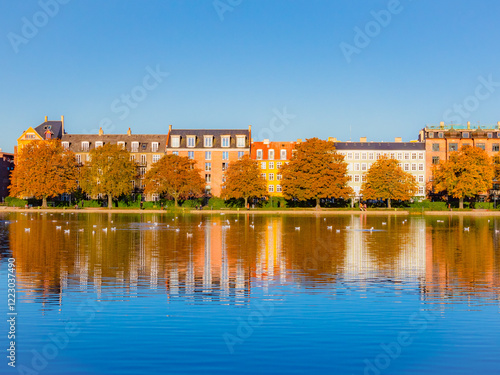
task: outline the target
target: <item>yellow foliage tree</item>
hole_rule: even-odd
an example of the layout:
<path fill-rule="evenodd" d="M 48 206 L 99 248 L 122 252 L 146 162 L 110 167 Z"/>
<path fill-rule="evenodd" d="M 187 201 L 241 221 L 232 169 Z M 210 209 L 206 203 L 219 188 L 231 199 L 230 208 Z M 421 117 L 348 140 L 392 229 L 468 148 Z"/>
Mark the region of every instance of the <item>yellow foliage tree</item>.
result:
<path fill-rule="evenodd" d="M 362 186 L 361 193 L 364 199 L 382 199 L 387 200 L 387 206 L 391 209 L 391 200 L 409 200 L 418 192 L 418 185 L 414 177 L 409 173 L 402 170 L 397 160 L 389 158 L 385 156 L 381 156 L 370 168 L 366 175 L 366 181 Z"/>
<path fill-rule="evenodd" d="M 452 152 L 448 160 L 433 169 L 433 185 L 435 190 L 439 192 L 445 191 L 455 198 L 459 198 L 459 207 L 463 209 L 463 204 L 464 198 L 474 196 L 491 188 L 493 179 L 495 174 L 495 169 L 490 158 L 485 150 L 477 147 L 463 146 L 460 151 Z"/>
<path fill-rule="evenodd" d="M 261 176 L 261 172 L 257 161 L 252 160 L 247 154 L 240 159 L 230 163 L 225 174 L 226 178 L 222 191 L 222 198 L 226 199 L 233 198 L 238 199 L 243 197 L 245 206 L 246 208 L 249 197 L 261 197 L 267 194 L 266 184 L 266 180 Z"/>
<path fill-rule="evenodd" d="M 11 175 L 10 195 L 14 197 L 34 197 L 38 199 L 42 199 L 42 207 L 47 207 L 47 198 L 51 198 L 64 193 L 69 193 L 76 189 L 77 185 L 77 168 L 74 153 L 63 148 L 60 141 L 56 140 L 42 141 L 31 142 L 24 146 L 17 158 L 15 167 Z"/>

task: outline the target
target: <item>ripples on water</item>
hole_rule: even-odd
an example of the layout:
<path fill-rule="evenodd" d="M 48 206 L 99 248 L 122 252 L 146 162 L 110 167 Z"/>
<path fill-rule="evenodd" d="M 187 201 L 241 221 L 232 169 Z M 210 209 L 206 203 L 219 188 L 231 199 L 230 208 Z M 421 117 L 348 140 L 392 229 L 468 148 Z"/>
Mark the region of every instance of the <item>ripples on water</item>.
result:
<path fill-rule="evenodd" d="M 18 364 L 33 369 L 35 353 L 45 353 L 53 342 L 59 342 L 57 353 L 50 352 L 39 373 L 56 374 L 199 374 L 203 373 L 280 374 L 324 373 L 343 374 L 480 374 L 498 373 L 500 367 L 499 286 L 499 260 L 500 220 L 496 218 L 452 217 L 413 217 L 352 215 L 338 216 L 190 215 L 146 214 L 140 215 L 18 213 L 0 215 L 1 280 L 6 281 L 7 258 L 15 256 L 18 275 L 18 334 L 17 338 Z M 2 282 L 0 292 L 6 297 L 6 282 Z M 2 364 L 2 373 L 9 373 L 10 368 Z"/>

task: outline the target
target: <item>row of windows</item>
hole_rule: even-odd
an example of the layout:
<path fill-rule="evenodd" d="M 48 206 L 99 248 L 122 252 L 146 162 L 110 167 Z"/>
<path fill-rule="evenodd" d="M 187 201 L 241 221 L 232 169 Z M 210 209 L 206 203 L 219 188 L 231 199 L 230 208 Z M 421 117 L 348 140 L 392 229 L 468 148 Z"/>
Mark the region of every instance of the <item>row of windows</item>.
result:
<path fill-rule="evenodd" d="M 206 151 L 205 154 L 205 160 L 212 160 L 212 152 L 210 151 Z M 222 160 L 229 160 L 229 152 L 225 151 L 223 152 L 222 153 Z M 194 151 L 188 151 L 188 158 L 194 160 Z M 238 151 L 238 159 L 242 158 L 244 155 L 244 151 Z M 179 155 L 179 152 L 177 151 L 172 151 L 172 154 L 175 155 Z"/>
<path fill-rule="evenodd" d="M 282 167 L 283 163 L 281 162 L 271 162 L 265 163 L 267 162 L 261 162 L 261 169 L 274 169 L 276 165 L 277 170 L 278 169 L 280 169 Z M 286 163 L 288 163 L 287 161 Z"/>
<path fill-rule="evenodd" d="M 351 174 L 347 175 L 348 179 L 348 181 L 353 182 L 366 182 L 367 178 L 367 176 L 366 174 L 358 175 L 360 174 L 350 175 Z M 415 176 L 415 178 L 416 182 L 420 183 L 424 183 L 425 181 L 425 176 L 423 175 L 417 175 L 419 176 Z"/>
<path fill-rule="evenodd" d="M 214 136 L 210 135 L 206 135 L 202 138 L 204 139 L 203 144 L 204 147 L 213 147 L 214 142 Z M 181 135 L 171 135 L 171 147 L 180 147 Z M 196 141 L 197 137 L 188 135 L 186 138 L 186 147 L 196 147 Z M 236 136 L 236 147 L 245 147 L 246 143 L 246 137 L 242 135 L 243 136 Z M 231 136 L 221 136 L 221 147 L 230 147 L 230 142 Z"/>
<path fill-rule="evenodd" d="M 448 151 L 458 151 L 459 146 L 458 143 L 449 143 Z M 496 152 L 500 151 L 500 145 L 499 143 L 496 143 L 492 144 L 492 150 L 490 151 Z M 436 152 L 441 150 L 440 149 L 440 144 L 438 143 L 433 143 L 432 146 L 432 151 Z M 477 143 L 475 146 L 484 150 L 486 149 L 486 147 L 485 143 Z M 469 145 L 467 146 L 472 146 L 472 144 L 463 144 L 464 146 Z"/>
<path fill-rule="evenodd" d="M 81 152 L 88 152 L 90 148 L 90 142 L 86 141 L 81 142 Z M 139 142 L 131 142 L 131 152 L 139 152 L 140 147 L 139 146 Z M 151 152 L 157 152 L 159 148 L 159 142 L 151 142 Z M 103 147 L 104 143 L 103 141 L 96 141 L 94 144 L 95 148 Z M 120 141 L 116 144 L 124 149 L 125 149 L 125 141 Z M 69 142 L 62 142 L 62 146 L 66 149 L 69 149 Z M 147 150 L 147 143 L 141 143 L 141 150 Z"/>
<path fill-rule="evenodd" d="M 424 169 L 424 163 L 399 163 L 399 166 L 406 171 L 418 171 L 416 170 L 423 171 Z M 353 164 L 348 164 L 348 170 L 360 171 L 365 171 L 369 170 L 372 164 L 370 163 L 351 163 Z"/>
<path fill-rule="evenodd" d="M 261 176 L 269 181 L 274 181 L 275 174 L 274 173 L 270 173 L 266 174 L 267 173 L 262 173 Z M 280 174 L 276 174 L 276 180 L 278 180 L 278 181 L 282 179 L 282 175 Z"/>
<path fill-rule="evenodd" d="M 428 132 L 428 138 L 444 138 L 444 132 Z M 470 138 L 470 132 L 461 132 L 461 137 L 464 138 Z M 493 132 L 487 132 L 487 138 L 493 138 Z M 497 132 L 497 137 L 500 137 L 500 132 Z"/>
<path fill-rule="evenodd" d="M 267 159 L 270 160 L 274 160 L 275 158 L 275 150 L 273 149 L 269 149 Z M 285 149 L 281 149 L 280 152 L 280 159 L 282 160 L 286 160 L 287 158 L 287 150 Z M 257 160 L 262 160 L 263 158 L 263 150 L 261 149 L 257 149 L 256 152 L 256 156 Z"/>
<path fill-rule="evenodd" d="M 380 156 L 384 155 L 393 159 L 404 160 L 418 160 L 416 159 L 424 160 L 424 152 L 394 152 L 390 153 L 376 152 L 340 152 L 341 155 L 345 156 L 345 160 L 379 160 Z"/>
<path fill-rule="evenodd" d="M 274 192 L 274 185 L 269 185 L 268 187 L 268 191 L 270 192 Z M 276 192 L 282 192 L 282 189 L 281 185 L 276 185 Z"/>

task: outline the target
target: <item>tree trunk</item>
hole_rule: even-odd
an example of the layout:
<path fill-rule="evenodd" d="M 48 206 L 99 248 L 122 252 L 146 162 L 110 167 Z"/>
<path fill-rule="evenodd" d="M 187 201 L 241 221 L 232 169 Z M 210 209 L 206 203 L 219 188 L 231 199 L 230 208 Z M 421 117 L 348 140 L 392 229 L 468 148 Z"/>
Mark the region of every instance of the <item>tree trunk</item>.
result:
<path fill-rule="evenodd" d="M 246 210 L 247 207 L 248 197 L 244 197 L 244 207 Z"/>
<path fill-rule="evenodd" d="M 459 208 L 462 209 L 464 208 L 464 199 L 462 196 L 459 201 Z"/>
<path fill-rule="evenodd" d="M 112 199 L 113 199 L 112 195 L 108 193 L 107 198 L 108 196 L 108 209 L 112 209 L 113 205 Z"/>
<path fill-rule="evenodd" d="M 316 205 L 315 209 L 318 210 L 322 209 L 321 208 L 320 203 L 320 198 L 316 198 Z"/>
<path fill-rule="evenodd" d="M 392 199 L 388 198 L 387 203 L 388 208 L 391 209 L 392 208 L 391 205 L 391 200 Z"/>
<path fill-rule="evenodd" d="M 178 208 L 178 197 L 176 196 L 174 196 L 175 207 Z"/>
<path fill-rule="evenodd" d="M 47 198 L 48 197 L 44 196 L 42 198 L 42 208 L 47 208 Z"/>

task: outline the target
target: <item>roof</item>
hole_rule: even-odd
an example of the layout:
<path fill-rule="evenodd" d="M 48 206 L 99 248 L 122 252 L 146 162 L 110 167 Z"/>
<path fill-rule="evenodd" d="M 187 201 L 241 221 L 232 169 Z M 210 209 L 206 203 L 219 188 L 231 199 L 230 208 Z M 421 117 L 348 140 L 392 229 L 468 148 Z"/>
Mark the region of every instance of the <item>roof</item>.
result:
<path fill-rule="evenodd" d="M 101 135 L 95 134 L 65 134 L 62 138 L 62 142 L 69 142 L 69 150 L 76 152 L 82 152 L 81 145 L 82 142 L 89 142 L 89 150 L 95 149 L 95 142 L 102 141 L 104 145 L 109 143 L 116 144 L 119 142 L 125 142 L 125 149 L 131 151 L 132 142 L 139 142 L 139 148 L 138 152 L 152 152 L 151 142 L 159 142 L 158 151 L 160 153 L 165 152 L 165 148 L 167 137 L 167 135 L 163 134 L 105 134 Z"/>
<path fill-rule="evenodd" d="M 169 142 L 168 147 L 171 148 L 171 140 L 173 136 L 180 136 L 180 148 L 187 148 L 187 136 L 195 136 L 196 138 L 195 147 L 189 147 L 190 149 L 195 148 L 204 148 L 204 136 L 214 136 L 212 148 L 221 148 L 221 136 L 230 136 L 230 148 L 236 148 L 236 136 L 245 136 L 245 148 L 250 148 L 250 133 L 248 129 L 172 129 L 169 133 Z M 244 147 L 237 147 L 240 149 Z M 173 148 L 177 150 L 177 147 Z"/>
<path fill-rule="evenodd" d="M 43 138 L 41 139 L 45 139 L 45 131 L 50 130 L 53 134 L 52 138 L 55 139 L 55 138 L 60 139 L 62 136 L 62 130 L 63 126 L 62 121 L 46 121 L 34 128 L 34 130 Z"/>
<path fill-rule="evenodd" d="M 398 150 L 417 151 L 425 151 L 425 142 L 335 142 L 335 146 L 337 150 L 362 150 L 385 151 L 394 151 Z"/>

